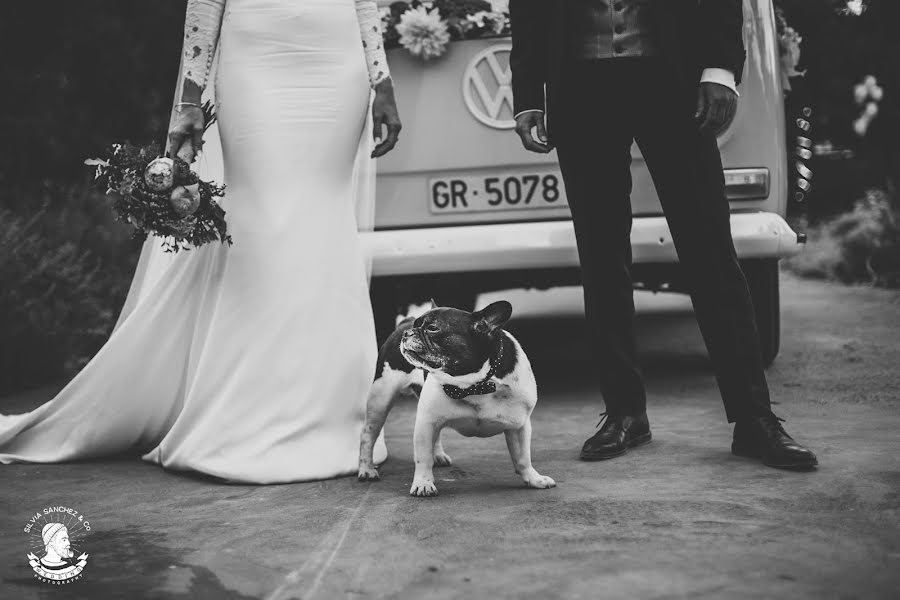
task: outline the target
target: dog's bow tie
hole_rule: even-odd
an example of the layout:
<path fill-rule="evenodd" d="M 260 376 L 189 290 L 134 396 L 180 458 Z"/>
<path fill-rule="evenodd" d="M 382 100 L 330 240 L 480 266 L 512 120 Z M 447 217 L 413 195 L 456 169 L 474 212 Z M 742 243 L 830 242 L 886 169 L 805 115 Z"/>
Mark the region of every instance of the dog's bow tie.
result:
<path fill-rule="evenodd" d="M 462 388 L 448 384 L 443 385 L 443 389 L 446 395 L 455 400 L 460 400 L 471 395 L 479 395 L 488 394 L 496 392 L 496 383 L 489 381 L 483 381 L 466 388 Z M 489 371 L 489 377 L 493 376 L 493 372 Z"/>
<path fill-rule="evenodd" d="M 473 385 L 466 388 L 462 388 L 449 384 L 445 384 L 442 386 L 445 394 L 452 399 L 459 400 L 471 395 L 482 395 L 496 392 L 496 384 L 491 380 L 495 375 L 497 366 L 498 366 L 502 357 L 503 341 L 501 336 L 498 351 L 496 357 L 491 356 L 489 370 L 485 378 L 481 381 Z"/>

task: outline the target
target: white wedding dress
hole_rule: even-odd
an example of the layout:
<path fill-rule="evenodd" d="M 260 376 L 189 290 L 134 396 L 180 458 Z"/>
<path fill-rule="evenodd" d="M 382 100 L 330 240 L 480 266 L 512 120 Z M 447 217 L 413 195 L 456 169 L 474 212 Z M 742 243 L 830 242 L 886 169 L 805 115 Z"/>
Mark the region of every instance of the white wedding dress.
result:
<path fill-rule="evenodd" d="M 238 482 L 269 484 L 320 479 L 355 473 L 367 393 L 374 374 L 377 351 L 363 255 L 357 231 L 357 218 L 364 222 L 372 212 L 373 176 L 369 111 L 370 85 L 387 76 L 375 2 L 355 0 L 188 0 L 184 74 L 204 85 L 215 58 L 218 64 L 203 97 L 215 94 L 218 126 L 208 130 L 199 169 L 202 177 L 227 183 L 224 206 L 233 247 L 213 243 L 187 252 L 164 254 L 157 239 L 146 242 L 126 304 L 112 336 L 95 357 L 54 399 L 27 414 L 0 416 L 0 462 L 59 462 L 135 451 L 168 469 L 195 471 Z M 376 462 L 387 458 L 383 438 L 375 447 Z"/>

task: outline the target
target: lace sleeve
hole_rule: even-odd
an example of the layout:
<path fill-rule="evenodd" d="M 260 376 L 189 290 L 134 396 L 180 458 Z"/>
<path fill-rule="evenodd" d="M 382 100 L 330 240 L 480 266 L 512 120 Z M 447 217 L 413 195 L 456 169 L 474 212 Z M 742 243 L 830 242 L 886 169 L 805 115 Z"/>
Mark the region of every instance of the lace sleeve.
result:
<path fill-rule="evenodd" d="M 205 88 L 218 41 L 222 17 L 226 0 L 188 0 L 186 12 L 184 41 L 183 48 L 183 77 L 197 84 L 201 90 Z"/>
<path fill-rule="evenodd" d="M 367 65 L 370 84 L 373 88 L 382 81 L 389 78 L 390 74 L 385 54 L 381 26 L 381 20 L 378 6 L 374 0 L 356 0 L 356 9 L 363 46 Z"/>

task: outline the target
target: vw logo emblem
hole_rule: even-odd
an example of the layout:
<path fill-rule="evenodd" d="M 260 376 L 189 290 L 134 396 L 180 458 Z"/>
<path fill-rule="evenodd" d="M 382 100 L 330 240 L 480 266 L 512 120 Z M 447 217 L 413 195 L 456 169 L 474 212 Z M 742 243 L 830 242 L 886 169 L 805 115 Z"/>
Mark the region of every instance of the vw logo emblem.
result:
<path fill-rule="evenodd" d="M 481 123 L 497 129 L 513 129 L 515 125 L 512 86 L 511 88 L 512 77 L 509 65 L 510 44 L 498 44 L 487 48 L 475 55 L 466 68 L 463 78 L 462 91 L 465 104 L 471 114 Z"/>

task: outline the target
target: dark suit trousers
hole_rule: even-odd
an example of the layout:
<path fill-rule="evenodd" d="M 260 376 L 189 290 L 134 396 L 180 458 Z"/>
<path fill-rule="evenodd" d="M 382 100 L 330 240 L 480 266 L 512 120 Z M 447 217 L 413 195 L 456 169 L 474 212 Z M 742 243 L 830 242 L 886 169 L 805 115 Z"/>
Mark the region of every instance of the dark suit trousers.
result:
<path fill-rule="evenodd" d="M 610 415 L 635 415 L 646 410 L 646 394 L 636 355 L 633 322 L 634 310 L 631 265 L 630 147 L 636 140 L 656 186 L 718 383 L 729 423 L 746 416 L 770 413 L 769 394 L 761 360 L 759 341 L 747 283 L 738 263 L 733 244 L 720 155 L 714 135 L 700 133 L 695 118 L 697 84 L 687 84 L 653 58 L 636 57 L 589 61 L 571 61 L 560 74 L 558 89 L 554 89 L 549 131 L 557 150 L 573 219 L 581 265 L 587 325 L 595 347 L 600 386 Z"/>

